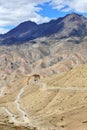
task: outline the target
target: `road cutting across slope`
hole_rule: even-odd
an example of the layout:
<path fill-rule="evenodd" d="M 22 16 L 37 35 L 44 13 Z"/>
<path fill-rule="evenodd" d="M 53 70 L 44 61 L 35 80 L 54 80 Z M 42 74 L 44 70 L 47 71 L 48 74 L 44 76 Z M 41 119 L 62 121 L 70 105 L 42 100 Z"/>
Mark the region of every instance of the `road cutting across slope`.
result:
<path fill-rule="evenodd" d="M 29 119 L 27 114 L 20 106 L 19 101 L 21 97 L 21 95 L 22 95 L 24 91 L 27 86 L 26 84 L 26 86 L 22 88 L 17 96 L 16 100 L 15 101 L 16 107 L 18 111 L 22 114 L 22 117 L 20 117 L 24 120 L 23 121 L 19 121 L 16 119 L 16 115 L 15 115 L 11 112 L 10 112 L 8 108 L 4 107 L 4 109 L 6 112 L 10 117 L 10 122 L 16 124 L 22 124 L 22 125 L 27 123 L 28 125 L 29 123 Z"/>
<path fill-rule="evenodd" d="M 11 122 L 17 125 L 17 124 L 21 125 L 25 124 L 29 124 L 30 123 L 28 115 L 25 111 L 26 110 L 23 110 L 20 106 L 19 99 L 20 101 L 21 96 L 24 92 L 28 85 L 27 85 L 22 88 L 21 89 L 17 96 L 15 101 L 14 102 L 18 111 L 22 114 L 22 115 L 21 119 L 23 119 L 21 122 L 21 120 L 17 120 L 17 119 L 16 115 L 11 112 L 8 108 L 4 107 L 3 107 L 6 112 L 9 116 L 10 118 L 10 122 Z M 85 88 L 83 88 L 79 87 L 81 88 L 77 87 L 69 87 L 65 88 L 61 87 L 55 87 L 47 88 L 46 85 L 47 87 L 46 83 L 38 82 L 37 84 L 39 85 L 42 90 L 51 91 L 59 90 L 64 91 L 78 91 L 76 92 L 80 91 L 83 92 L 87 91 L 87 90 L 86 86 Z"/>
<path fill-rule="evenodd" d="M 44 90 L 53 90 L 53 91 L 55 90 L 59 90 L 64 91 L 62 90 L 71 91 L 79 91 L 83 92 L 87 91 L 87 87 L 53 87 L 47 88 L 46 85 L 47 87 L 46 83 L 39 83 L 40 87 Z"/>

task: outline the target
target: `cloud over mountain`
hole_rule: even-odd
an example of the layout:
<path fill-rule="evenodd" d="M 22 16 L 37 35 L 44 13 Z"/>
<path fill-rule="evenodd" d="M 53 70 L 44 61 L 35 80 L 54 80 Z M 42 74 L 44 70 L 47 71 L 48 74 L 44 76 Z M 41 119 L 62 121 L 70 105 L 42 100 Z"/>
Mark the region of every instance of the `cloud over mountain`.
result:
<path fill-rule="evenodd" d="M 0 3 L 0 26 L 4 28 L 4 26 L 14 26 L 20 23 L 29 19 L 29 20 L 34 21 L 38 23 L 41 23 L 42 21 L 46 22 L 50 19 L 48 17 L 44 17 L 39 15 L 38 12 L 39 11 L 42 9 L 36 5 L 41 4 L 48 1 L 46 0 L 41 0 L 43 1 L 37 0 L 33 0 L 35 1 L 29 0 L 24 0 L 20 1 L 18 0 L 1 0 Z M 5 31 L 0 31 L 0 32 L 4 32 Z"/>
<path fill-rule="evenodd" d="M 83 13 L 87 13 L 87 0 L 81 0 L 83 1 L 79 0 L 71 0 L 73 1 L 69 0 L 54 0 L 56 1 L 52 0 L 51 3 L 51 4 L 53 7 L 55 9 L 66 12 L 71 11 L 73 11 Z"/>
<path fill-rule="evenodd" d="M 1 34 L 5 33 L 9 31 L 9 29 L 1 28 L 0 27 L 0 32 Z"/>

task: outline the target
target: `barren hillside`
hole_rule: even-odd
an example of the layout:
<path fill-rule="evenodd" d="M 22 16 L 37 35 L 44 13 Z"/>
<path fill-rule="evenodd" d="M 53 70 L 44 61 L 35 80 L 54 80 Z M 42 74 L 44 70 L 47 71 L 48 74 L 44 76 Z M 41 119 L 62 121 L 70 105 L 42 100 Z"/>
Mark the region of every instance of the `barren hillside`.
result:
<path fill-rule="evenodd" d="M 30 125 L 32 129 L 35 127 L 39 130 L 44 130 L 42 129 L 49 130 L 47 129 L 62 130 L 73 130 L 71 129 L 78 130 L 87 129 L 87 104 L 86 106 L 87 98 L 87 86 L 86 82 L 87 74 L 87 65 L 82 65 L 80 66 L 75 68 L 70 71 L 60 74 L 62 75 L 56 74 L 53 75 L 53 76 L 42 78 L 36 82 L 34 80 L 33 76 L 25 75 L 13 74 L 8 78 L 2 82 L 10 81 L 8 85 L 8 87 L 6 83 L 6 88 L 12 93 L 7 93 L 1 97 L 0 106 L 0 117 L 1 122 L 7 122 L 12 123 L 12 118 L 10 114 L 8 114 L 8 111 L 13 114 L 18 122 L 24 122 L 22 117 L 23 116 L 21 111 L 17 107 L 15 103 L 19 94 L 21 90 L 25 90 L 21 93 L 18 103 L 19 101 L 20 107 L 22 110 L 26 112 L 29 119 L 29 124 L 23 123 L 21 125 L 26 126 Z M 17 125 L 15 121 L 14 123 L 16 125 Z M 12 80 L 15 79 L 15 82 Z M 14 76 L 18 75 L 18 77 Z"/>

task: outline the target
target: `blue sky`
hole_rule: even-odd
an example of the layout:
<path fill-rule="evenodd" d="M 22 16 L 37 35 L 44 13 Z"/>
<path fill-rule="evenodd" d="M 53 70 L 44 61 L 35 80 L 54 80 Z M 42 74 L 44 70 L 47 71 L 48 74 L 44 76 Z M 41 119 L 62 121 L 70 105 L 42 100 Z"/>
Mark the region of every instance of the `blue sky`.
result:
<path fill-rule="evenodd" d="M 52 19 L 53 19 L 65 16 L 67 13 L 68 12 L 63 12 L 56 10 L 58 9 L 53 9 L 51 4 L 50 6 L 50 2 L 47 2 L 43 4 L 39 4 L 36 6 L 42 9 L 38 11 L 40 12 L 36 12 L 41 16 L 43 17 L 47 17 L 50 19 L 48 20 L 47 21 L 47 22 Z M 11 29 L 15 27 L 16 26 L 5 26 L 6 29 Z M 43 22 L 45 22 L 44 20 Z M 70 12 L 69 11 L 69 13 L 70 13 Z"/>
<path fill-rule="evenodd" d="M 81 14 L 87 17 L 87 0 L 69 0 L 21 0 L 23 1 L 17 0 L 1 0 L 0 3 L 0 34 L 8 31 L 15 27 L 19 24 L 25 21 L 31 20 L 37 23 L 41 23 L 51 21 L 49 20 L 54 19 L 56 18 L 65 16 L 65 15 L 73 12 Z"/>
<path fill-rule="evenodd" d="M 53 10 L 52 5 L 50 5 L 50 2 L 47 2 L 42 5 L 39 5 L 37 6 L 43 9 L 39 11 L 39 14 L 44 17 L 46 16 L 50 18 L 51 19 L 65 16 L 67 13 L 68 12 L 63 12 L 56 10 L 58 9 L 54 9 Z"/>

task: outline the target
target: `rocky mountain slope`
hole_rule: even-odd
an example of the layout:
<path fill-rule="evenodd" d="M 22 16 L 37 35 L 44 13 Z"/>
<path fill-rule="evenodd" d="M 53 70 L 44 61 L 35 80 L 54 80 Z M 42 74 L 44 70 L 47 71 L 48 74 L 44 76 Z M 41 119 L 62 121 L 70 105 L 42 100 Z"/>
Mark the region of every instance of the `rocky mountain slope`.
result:
<path fill-rule="evenodd" d="M 22 23 L 15 28 L 10 31 L 7 33 L 3 35 L 1 35 L 1 38 L 0 43 L 6 44 L 10 44 L 19 43 L 32 40 L 37 38 L 44 37 L 51 37 L 53 34 L 54 38 L 56 34 L 57 38 L 58 39 L 65 38 L 73 36 L 81 37 L 81 38 L 87 35 L 87 19 L 81 15 L 75 14 L 77 13 L 74 13 L 67 15 L 64 17 L 53 20 L 50 21 L 50 22 L 37 25 L 36 23 L 29 21 L 25 21 L 27 22 Z"/>
<path fill-rule="evenodd" d="M 1 35 L 0 36 L 0 73 L 0 77 L 3 78 L 15 71 L 17 71 L 21 73 L 29 73 L 27 74 L 34 73 L 40 73 L 44 75 L 56 73 L 60 73 L 64 71 L 67 71 L 71 69 L 75 66 L 79 64 L 83 64 L 87 62 L 87 43 L 86 45 L 87 39 L 87 19 L 81 15 L 79 15 L 74 13 L 72 14 L 66 15 L 65 17 L 56 19 L 57 20 L 51 20 L 50 22 L 38 25 L 35 23 L 30 21 L 22 23 L 12 30 L 5 34 Z"/>
<path fill-rule="evenodd" d="M 9 75 L 14 72 L 17 71 L 21 73 L 27 73 L 25 74 L 35 73 L 39 73 L 43 75 L 47 75 L 57 73 L 59 73 L 70 70 L 71 69 L 77 65 L 87 63 L 87 49 L 86 36 L 85 39 L 83 41 L 78 44 L 74 43 L 74 40 L 78 40 L 80 38 L 75 37 L 71 37 L 66 39 L 56 40 L 43 37 L 45 38 L 38 39 L 34 41 L 36 43 L 32 45 L 32 41 L 24 44 L 20 45 L 4 46 L 0 46 L 0 77 L 3 78 L 1 77 L 5 78 L 7 74 L 8 75 Z"/>

